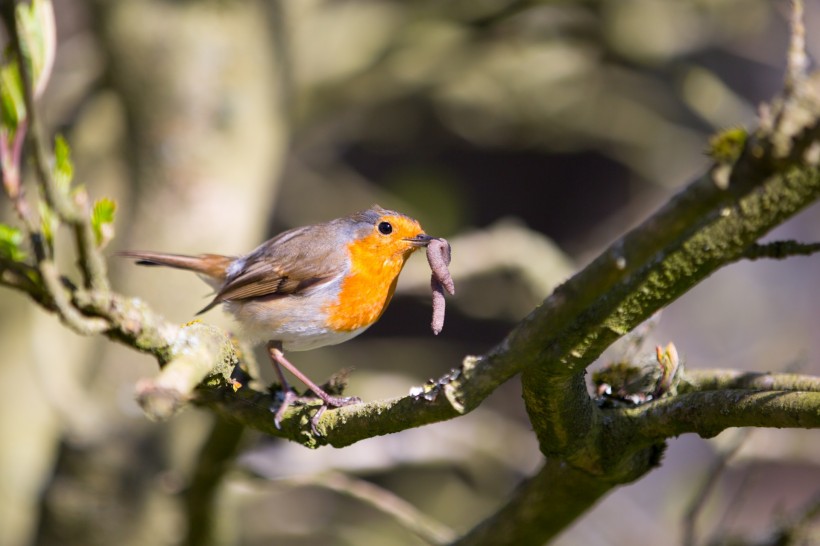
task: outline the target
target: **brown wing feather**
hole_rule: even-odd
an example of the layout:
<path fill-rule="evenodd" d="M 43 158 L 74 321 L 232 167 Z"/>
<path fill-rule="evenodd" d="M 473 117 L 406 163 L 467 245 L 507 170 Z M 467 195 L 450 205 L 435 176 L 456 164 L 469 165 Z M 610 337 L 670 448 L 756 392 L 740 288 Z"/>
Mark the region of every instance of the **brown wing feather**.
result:
<path fill-rule="evenodd" d="M 219 292 L 219 295 L 222 300 L 231 300 L 252 298 L 281 293 L 280 289 L 285 279 L 281 278 L 272 278 L 237 286 L 230 286 L 228 290 L 224 289 Z"/>
<path fill-rule="evenodd" d="M 268 241 L 240 260 L 244 260 L 244 264 L 238 272 L 230 274 L 212 301 L 200 313 L 205 312 L 221 302 L 294 294 L 301 292 L 312 286 L 328 281 L 341 274 L 348 267 L 347 249 L 333 240 L 328 240 L 334 235 L 325 224 L 321 224 L 287 231 Z"/>

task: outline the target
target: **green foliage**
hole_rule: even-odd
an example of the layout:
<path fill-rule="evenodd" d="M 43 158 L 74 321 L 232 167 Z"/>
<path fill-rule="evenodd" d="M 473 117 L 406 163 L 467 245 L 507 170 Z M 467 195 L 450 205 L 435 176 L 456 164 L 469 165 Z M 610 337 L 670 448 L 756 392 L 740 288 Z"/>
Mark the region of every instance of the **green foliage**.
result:
<path fill-rule="evenodd" d="M 25 59 L 28 64 L 35 91 L 35 96 L 39 96 L 49 79 L 56 48 L 56 35 L 53 10 L 51 0 L 32 0 L 31 4 L 20 3 L 17 7 L 17 16 L 18 28 L 21 38 L 22 52 Z"/>
<path fill-rule="evenodd" d="M 58 135 L 55 139 L 54 148 L 54 161 L 52 172 L 56 188 L 63 198 L 71 198 L 84 202 L 86 198 L 83 186 L 76 186 L 72 188 L 74 173 L 74 167 L 71 157 L 70 146 L 64 138 Z M 109 199 L 103 198 L 94 202 L 90 218 L 96 245 L 102 248 L 114 237 L 113 225 L 117 203 Z M 61 219 L 55 210 L 44 200 L 39 200 L 37 204 L 40 221 L 40 227 L 45 243 L 53 249 L 55 235 L 61 223 Z"/>
<path fill-rule="evenodd" d="M 55 140 L 54 155 L 55 159 L 54 172 L 54 179 L 57 185 L 58 190 L 62 192 L 67 192 L 73 179 L 74 167 L 71 158 L 71 154 L 69 145 L 62 136 L 58 135 Z"/>
<path fill-rule="evenodd" d="M 58 192 L 65 194 L 69 191 L 73 177 L 74 168 L 71 159 L 71 154 L 69 145 L 62 136 L 58 135 L 55 139 L 53 176 Z M 38 202 L 38 209 L 41 221 L 41 228 L 45 241 L 49 246 L 53 246 L 54 237 L 60 221 L 56 213 L 43 199 Z"/>
<path fill-rule="evenodd" d="M 95 240 L 98 247 L 103 247 L 113 238 L 114 232 L 113 225 L 116 208 L 116 202 L 107 198 L 103 198 L 96 201 L 93 206 L 91 221 L 95 236 Z"/>
<path fill-rule="evenodd" d="M 20 3 L 17 7 L 18 32 L 20 32 L 22 53 L 34 83 L 35 95 L 39 95 L 49 79 L 56 48 L 56 37 L 52 4 L 50 0 L 33 0 L 30 4 Z M 11 47 L 4 52 L 2 65 L 0 67 L 0 127 L 11 139 L 21 123 L 26 117 L 26 109 L 21 74 L 17 60 L 10 55 Z"/>
<path fill-rule="evenodd" d="M 53 250 L 53 246 L 54 236 L 59 225 L 59 220 L 56 214 L 51 207 L 50 208 L 44 200 L 38 200 L 37 204 L 40 217 L 41 229 L 45 243 Z"/>
<path fill-rule="evenodd" d="M 19 70 L 16 62 L 9 62 L 0 67 L 0 121 L 1 127 L 4 131 L 11 136 L 15 133 L 19 124 L 25 117 L 26 113 L 21 79 Z"/>
<path fill-rule="evenodd" d="M 26 253 L 22 246 L 24 238 L 22 231 L 16 228 L 4 224 L 0 224 L 0 257 L 9 260 L 17 262 L 23 262 L 26 258 Z"/>
<path fill-rule="evenodd" d="M 53 175 L 58 191 L 64 194 L 75 195 L 83 190 L 82 186 L 71 188 L 74 174 L 74 167 L 71 157 L 70 147 L 64 138 L 58 135 L 55 140 Z M 94 202 L 90 218 L 95 237 L 95 242 L 98 247 L 104 247 L 114 236 L 113 222 L 115 217 L 116 203 L 108 198 L 103 198 Z M 41 201 L 39 210 L 41 218 L 43 234 L 48 244 L 53 244 L 54 234 L 59 224 L 59 219 L 53 209 Z"/>

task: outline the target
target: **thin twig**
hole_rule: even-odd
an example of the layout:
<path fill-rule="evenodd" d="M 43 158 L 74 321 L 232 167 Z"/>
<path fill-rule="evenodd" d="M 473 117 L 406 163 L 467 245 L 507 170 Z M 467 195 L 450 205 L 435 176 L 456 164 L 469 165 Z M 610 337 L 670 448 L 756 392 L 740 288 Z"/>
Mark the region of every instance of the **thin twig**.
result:
<path fill-rule="evenodd" d="M 785 90 L 787 94 L 793 93 L 800 85 L 805 78 L 808 65 L 808 59 L 805 48 L 805 28 L 803 18 L 804 9 L 802 0 L 792 0 L 792 5 L 790 21 L 791 33 L 789 48 L 787 58 L 787 68 L 785 80 Z"/>
<path fill-rule="evenodd" d="M 53 308 L 51 301 L 45 293 L 45 289 L 41 283 L 36 281 L 40 279 L 40 273 L 30 265 L 23 263 L 0 258 L 0 284 L 19 290 L 24 292 L 44 306 L 48 308 Z"/>
<path fill-rule="evenodd" d="M 792 240 L 785 240 L 760 244 L 756 243 L 750 246 L 744 254 L 744 258 L 751 260 L 755 260 L 767 258 L 780 260 L 796 256 L 808 256 L 820 251 L 820 243 L 802 243 Z"/>
<path fill-rule="evenodd" d="M 18 121 L 11 144 L 5 137 L 0 137 L 0 159 L 4 188 L 14 207 L 16 213 L 25 227 L 29 235 L 29 241 L 36 256 L 48 256 L 48 249 L 44 243 L 40 227 L 26 199 L 21 177 L 22 151 L 28 127 L 28 118 L 23 118 Z M 0 16 L 10 35 L 17 36 L 15 9 L 14 2 L 9 2 L 0 8 Z M 16 52 L 18 65 L 22 64 L 22 58 L 17 47 Z"/>
<path fill-rule="evenodd" d="M 511 219 L 502 219 L 485 228 L 459 235 L 450 240 L 450 244 L 458 249 L 459 257 L 447 268 L 454 279 L 465 280 L 497 272 L 512 272 L 533 295 L 533 305 L 548 296 L 559 283 L 567 279 L 576 269 L 567 256 L 547 237 Z M 425 293 L 429 286 L 430 268 L 421 260 L 410 260 L 406 266 L 397 290 L 405 292 Z M 522 313 L 529 309 L 522 308 Z"/>
<path fill-rule="evenodd" d="M 47 156 L 45 146 L 38 125 L 38 120 L 34 102 L 34 94 L 32 75 L 26 62 L 18 29 L 16 24 L 7 24 L 13 52 L 17 58 L 23 89 L 23 95 L 29 128 L 28 134 L 33 156 L 35 169 L 47 202 L 64 221 L 73 221 L 78 219 L 78 212 L 66 194 L 60 192 L 49 168 L 50 162 Z"/>
<path fill-rule="evenodd" d="M 765 391 L 791 391 L 820 392 L 820 377 L 809 375 L 790 373 L 772 373 L 743 371 L 728 369 L 688 369 L 677 387 L 680 394 L 699 391 L 734 390 Z"/>
<path fill-rule="evenodd" d="M 403 526 L 430 544 L 438 545 L 451 543 L 457 536 L 453 530 L 423 513 L 414 506 L 393 493 L 370 482 L 352 477 L 340 472 L 329 472 L 298 479 L 291 479 L 287 482 L 302 485 L 311 485 L 325 488 L 357 499 L 392 517 Z"/>
<path fill-rule="evenodd" d="M 40 261 L 39 269 L 45 287 L 52 298 L 54 306 L 63 322 L 76 332 L 82 335 L 92 335 L 104 332 L 109 329 L 108 321 L 103 319 L 86 317 L 74 307 L 68 295 L 55 265 L 49 260 Z"/>
<path fill-rule="evenodd" d="M 797 516 L 784 524 L 774 532 L 772 536 L 765 544 L 770 545 L 807 544 L 813 543 L 809 537 L 803 536 L 809 526 L 816 518 L 820 517 L 820 493 L 808 501 Z"/>
<path fill-rule="evenodd" d="M 54 179 L 46 149 L 44 139 L 35 108 L 33 75 L 25 61 L 21 39 L 16 23 L 12 17 L 12 22 L 8 24 L 13 51 L 17 58 L 20 72 L 28 126 L 28 137 L 31 145 L 34 168 L 47 204 L 55 211 L 60 219 L 71 225 L 79 255 L 78 263 L 83 274 L 85 287 L 104 292 L 109 291 L 109 284 L 105 262 L 98 250 L 90 220 L 90 210 L 84 193 L 78 194 L 79 201 L 74 203 L 67 192 L 61 192 Z"/>
<path fill-rule="evenodd" d="M 96 239 L 90 219 L 90 208 L 87 201 L 87 195 L 81 191 L 77 196 L 79 209 L 84 212 L 77 221 L 71 223 L 78 252 L 78 263 L 83 273 L 85 287 L 100 292 L 108 292 L 110 288 L 106 263 L 96 244 Z"/>
<path fill-rule="evenodd" d="M 732 523 L 742 511 L 744 503 L 751 496 L 750 492 L 754 490 L 754 484 L 760 472 L 758 468 L 751 468 L 747 466 L 744 470 L 739 484 L 725 500 L 724 505 L 728 507 L 720 516 L 716 523 L 711 536 L 702 540 L 703 544 L 719 544 L 726 541 L 724 530 L 729 529 Z"/>
<path fill-rule="evenodd" d="M 717 484 L 728 463 L 736 454 L 749 437 L 752 429 L 742 429 L 734 435 L 729 446 L 718 455 L 704 475 L 702 480 L 684 515 L 683 522 L 683 537 L 682 542 L 683 546 L 694 546 L 696 542 L 696 530 L 697 520 L 702 512 L 711 493 Z"/>

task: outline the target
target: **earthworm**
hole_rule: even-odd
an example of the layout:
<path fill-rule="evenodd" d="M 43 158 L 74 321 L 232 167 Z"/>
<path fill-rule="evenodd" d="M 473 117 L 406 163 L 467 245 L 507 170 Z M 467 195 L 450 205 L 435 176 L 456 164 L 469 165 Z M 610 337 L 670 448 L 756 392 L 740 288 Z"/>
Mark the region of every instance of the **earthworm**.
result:
<path fill-rule="evenodd" d="M 435 238 L 430 241 L 427 247 L 427 259 L 432 272 L 431 281 L 433 312 L 431 326 L 434 334 L 438 335 L 443 328 L 445 313 L 445 305 L 444 290 L 453 296 L 455 292 L 454 282 L 447 267 L 451 260 L 451 247 L 445 238 Z"/>

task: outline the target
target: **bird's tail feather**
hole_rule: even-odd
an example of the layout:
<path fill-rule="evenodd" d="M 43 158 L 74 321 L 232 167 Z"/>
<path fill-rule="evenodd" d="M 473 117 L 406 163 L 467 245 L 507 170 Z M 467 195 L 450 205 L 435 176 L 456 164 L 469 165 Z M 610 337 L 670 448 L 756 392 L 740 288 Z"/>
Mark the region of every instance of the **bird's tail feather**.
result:
<path fill-rule="evenodd" d="M 185 270 L 193 271 L 214 280 L 224 280 L 227 275 L 227 269 L 234 259 L 233 257 L 214 254 L 203 254 L 194 256 L 144 251 L 125 251 L 117 254 L 121 256 L 136 259 L 137 265 L 164 266 Z"/>

